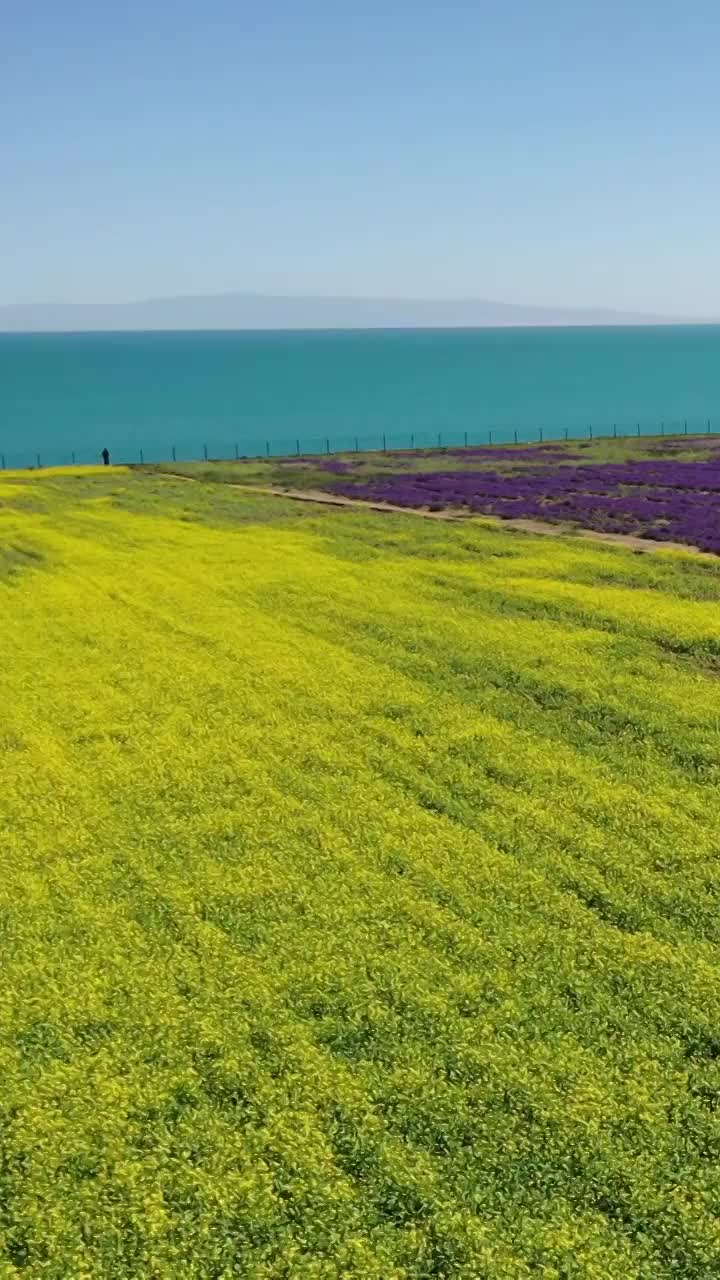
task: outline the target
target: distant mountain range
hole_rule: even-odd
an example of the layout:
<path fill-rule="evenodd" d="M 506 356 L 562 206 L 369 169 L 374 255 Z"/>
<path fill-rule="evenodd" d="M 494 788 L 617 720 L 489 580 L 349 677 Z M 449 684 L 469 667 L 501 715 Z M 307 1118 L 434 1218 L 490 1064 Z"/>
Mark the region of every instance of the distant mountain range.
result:
<path fill-rule="evenodd" d="M 609 326 L 690 323 L 681 319 L 600 309 L 579 309 L 516 305 L 469 298 L 456 300 L 275 296 L 233 292 L 216 295 L 181 296 L 126 303 L 24 304 L 0 306 L 0 332 L 22 332 L 216 330 L 304 330 L 402 328 L 461 328 L 531 326 Z"/>

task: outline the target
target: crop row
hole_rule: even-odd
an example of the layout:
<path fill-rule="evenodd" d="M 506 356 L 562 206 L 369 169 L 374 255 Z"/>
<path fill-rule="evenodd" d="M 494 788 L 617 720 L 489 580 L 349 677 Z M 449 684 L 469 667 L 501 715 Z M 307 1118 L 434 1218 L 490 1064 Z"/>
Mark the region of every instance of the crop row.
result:
<path fill-rule="evenodd" d="M 594 530 L 637 534 L 660 541 L 680 541 L 720 555 L 720 459 L 715 455 L 699 461 L 653 459 L 622 463 L 579 465 L 547 465 L 514 471 L 483 470 L 418 472 L 413 474 L 387 474 L 362 483 L 339 480 L 332 483 L 333 490 L 353 497 L 417 508 L 461 507 L 478 514 L 491 514 L 506 518 L 528 518 L 575 523 Z"/>

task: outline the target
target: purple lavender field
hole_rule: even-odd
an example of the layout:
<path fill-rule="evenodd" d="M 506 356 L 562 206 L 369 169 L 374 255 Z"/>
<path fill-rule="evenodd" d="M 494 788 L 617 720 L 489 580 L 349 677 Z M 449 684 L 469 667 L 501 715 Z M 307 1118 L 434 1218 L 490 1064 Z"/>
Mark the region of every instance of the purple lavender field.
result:
<path fill-rule="evenodd" d="M 322 468 L 339 477 L 324 486 L 343 495 L 407 507 L 432 509 L 459 508 L 470 513 L 567 523 L 596 531 L 640 536 L 662 542 L 681 542 L 720 555 L 720 450 L 717 445 L 699 459 L 683 460 L 683 452 L 698 445 L 679 441 L 663 445 L 664 456 L 614 462 L 580 462 L 576 453 L 549 450 L 492 448 L 462 451 L 473 468 L 385 472 L 366 481 L 352 478 L 353 462 L 329 461 Z M 497 467 L 477 467 L 478 461 L 493 461 Z"/>

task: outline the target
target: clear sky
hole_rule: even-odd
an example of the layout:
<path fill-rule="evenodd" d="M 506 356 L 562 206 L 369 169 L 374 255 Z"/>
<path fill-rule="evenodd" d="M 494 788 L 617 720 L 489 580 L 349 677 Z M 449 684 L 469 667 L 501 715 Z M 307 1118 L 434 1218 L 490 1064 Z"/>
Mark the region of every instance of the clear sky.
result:
<path fill-rule="evenodd" d="M 484 297 L 526 303 L 612 306 L 689 315 L 720 314 L 720 144 L 718 140 L 720 5 L 712 0 L 302 0 L 0 0 L 0 302 L 111 300 L 234 289 L 280 293 Z"/>

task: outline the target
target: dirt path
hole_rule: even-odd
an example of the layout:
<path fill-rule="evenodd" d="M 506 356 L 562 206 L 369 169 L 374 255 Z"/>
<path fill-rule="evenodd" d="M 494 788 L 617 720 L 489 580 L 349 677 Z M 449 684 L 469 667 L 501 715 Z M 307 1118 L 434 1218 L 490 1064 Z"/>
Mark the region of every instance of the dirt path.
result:
<path fill-rule="evenodd" d="M 689 552 L 699 555 L 707 555 L 691 545 L 677 542 L 660 542 L 637 535 L 627 535 L 583 529 L 577 526 L 555 524 L 531 519 L 513 519 L 505 520 L 488 516 L 478 518 L 492 520 L 496 519 L 502 526 L 520 529 L 537 534 L 555 536 L 578 536 L 584 539 L 620 545 L 641 552 L 657 552 L 663 550 L 671 550 Z"/>
<path fill-rule="evenodd" d="M 544 536 L 567 536 L 622 546 L 643 553 L 655 553 L 665 550 L 681 551 L 698 555 L 709 555 L 690 545 L 673 542 L 659 542 L 639 536 L 608 533 L 583 529 L 577 526 L 556 524 L 533 519 L 506 519 L 490 515 L 473 515 L 459 511 L 431 511 L 427 509 L 410 508 L 378 501 L 371 502 L 311 489 L 301 490 L 243 484 L 239 482 L 220 482 L 248 493 L 254 493 L 329 506 L 355 508 L 458 523 L 473 521 L 486 523 L 498 528 L 511 529 Z M 195 483 L 204 481 L 189 476 L 163 472 L 158 474 Z"/>
<path fill-rule="evenodd" d="M 365 501 L 314 489 L 298 490 L 237 484 L 233 482 L 232 487 L 240 488 L 247 492 L 251 492 L 332 506 L 346 507 L 407 515 L 413 515 L 431 519 L 459 522 L 468 518 L 460 512 L 438 511 L 403 507 L 398 505 L 376 501 Z"/>

